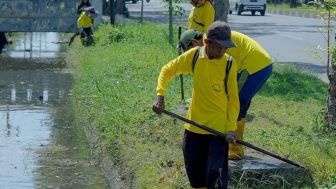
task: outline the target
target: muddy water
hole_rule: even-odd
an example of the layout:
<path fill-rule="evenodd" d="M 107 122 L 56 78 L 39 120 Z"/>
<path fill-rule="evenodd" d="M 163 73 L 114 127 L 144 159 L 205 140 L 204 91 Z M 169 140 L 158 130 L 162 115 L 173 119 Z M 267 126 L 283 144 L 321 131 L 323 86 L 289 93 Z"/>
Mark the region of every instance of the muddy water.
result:
<path fill-rule="evenodd" d="M 11 69 L 1 69 L 0 74 L 0 189 L 41 188 L 83 188 L 102 189 L 109 188 L 107 181 L 91 155 L 89 147 L 86 141 L 85 135 L 81 128 L 74 125 L 74 110 L 71 102 L 73 75 L 60 69 L 55 70 L 51 69 L 46 70 L 37 68 L 36 64 L 32 70 L 26 65 L 22 70 L 20 66 L 15 67 L 15 52 L 6 52 L 11 56 Z M 47 57 L 57 55 L 60 47 L 47 50 L 56 52 L 49 52 Z M 0 64 L 6 64 L 6 59 L 0 58 Z M 43 65 L 43 56 L 39 58 L 39 64 Z M 19 52 L 17 59 L 23 58 Z M 37 52 L 31 51 L 33 56 Z"/>

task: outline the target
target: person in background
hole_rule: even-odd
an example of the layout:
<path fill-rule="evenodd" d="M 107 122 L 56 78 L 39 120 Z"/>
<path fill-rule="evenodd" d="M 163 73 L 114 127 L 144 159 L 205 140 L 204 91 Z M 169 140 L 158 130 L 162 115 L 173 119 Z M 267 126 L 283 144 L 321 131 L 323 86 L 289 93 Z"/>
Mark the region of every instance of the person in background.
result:
<path fill-rule="evenodd" d="M 87 7 L 91 7 L 91 2 L 90 4 L 89 0 L 82 0 L 80 4 L 77 8 L 77 14 L 81 15 L 80 14 L 82 13 L 83 9 Z"/>
<path fill-rule="evenodd" d="M 87 45 L 88 45 L 92 44 L 93 40 L 93 36 L 92 27 L 94 23 L 94 19 L 99 13 L 93 8 L 95 7 L 85 7 L 87 8 L 83 8 L 82 12 L 79 17 L 77 21 L 77 26 L 80 31 L 76 32 L 70 39 L 69 46 L 70 46 L 76 37 L 76 36 L 80 35 L 81 37 L 82 44 Z M 85 37 L 87 37 L 87 41 L 85 43 L 84 41 Z"/>
<path fill-rule="evenodd" d="M 228 188 L 228 142 L 235 143 L 236 136 L 235 132 L 239 110 L 239 104 L 237 82 L 237 69 L 236 65 L 233 61 L 229 72 L 226 69 L 228 64 L 231 63 L 229 56 L 225 52 L 236 45 L 231 41 L 231 31 L 229 26 L 223 22 L 217 21 L 210 26 L 205 41 L 205 47 L 195 48 L 189 50 L 162 67 L 158 80 L 157 90 L 157 98 L 152 107 L 153 111 L 160 115 L 165 108 L 165 101 L 166 89 L 170 80 L 177 74 L 193 74 L 193 88 L 191 104 L 188 111 L 187 118 L 200 124 L 226 134 L 226 140 L 209 133 L 190 124 L 185 124 L 185 130 L 183 142 L 183 150 L 185 166 L 190 183 L 193 188 L 224 189 Z M 195 52 L 199 52 L 199 57 L 194 67 L 192 63 Z M 225 84 L 223 80 L 227 81 Z"/>
<path fill-rule="evenodd" d="M 237 76 L 238 83 L 240 107 L 240 111 L 238 119 L 237 128 L 236 132 L 239 138 L 239 139 L 243 140 L 243 136 L 244 132 L 246 116 L 252 99 L 260 89 L 266 82 L 271 75 L 273 67 L 271 57 L 267 52 L 260 44 L 250 37 L 242 33 L 235 31 L 231 31 L 231 37 L 236 46 L 235 48 L 230 48 L 225 52 L 232 56 L 237 63 L 238 67 L 238 78 Z M 181 51 L 186 51 L 194 47 L 199 46 L 203 46 L 203 33 L 199 32 L 195 30 L 186 30 L 181 36 L 179 44 Z M 229 159 L 236 160 L 242 159 L 244 156 L 244 151 L 242 146 L 238 144 L 230 144 L 229 153 Z"/>
<path fill-rule="evenodd" d="M 214 22 L 215 11 L 213 5 L 210 0 L 191 0 L 191 4 L 195 7 L 192 8 L 188 18 L 188 29 L 194 29 L 201 32 L 206 33 L 210 25 Z"/>

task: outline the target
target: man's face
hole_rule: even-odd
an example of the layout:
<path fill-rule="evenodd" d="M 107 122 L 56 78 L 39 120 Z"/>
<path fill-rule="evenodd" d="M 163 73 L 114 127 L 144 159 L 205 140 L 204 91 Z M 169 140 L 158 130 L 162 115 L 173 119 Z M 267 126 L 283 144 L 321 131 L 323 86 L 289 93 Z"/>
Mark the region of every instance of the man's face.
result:
<path fill-rule="evenodd" d="M 209 39 L 205 39 L 205 41 L 207 45 L 207 54 L 210 60 L 211 59 L 218 59 L 222 57 L 225 53 L 227 49 L 228 48 L 223 47 L 216 42 L 215 40 Z"/>

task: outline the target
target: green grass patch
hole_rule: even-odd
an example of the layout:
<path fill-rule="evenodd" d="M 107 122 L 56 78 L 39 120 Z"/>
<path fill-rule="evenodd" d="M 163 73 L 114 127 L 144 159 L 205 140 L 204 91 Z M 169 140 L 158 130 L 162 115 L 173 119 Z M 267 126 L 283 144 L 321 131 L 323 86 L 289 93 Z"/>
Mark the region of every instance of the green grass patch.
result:
<path fill-rule="evenodd" d="M 327 84 L 322 82 L 309 74 L 302 71 L 298 70 L 293 66 L 278 66 L 275 62 L 275 70 L 272 75 L 272 76 L 263 87 L 261 91 L 257 94 L 264 96 L 271 97 L 278 97 L 283 99 L 286 101 L 298 101 L 311 100 L 320 102 L 322 104 L 326 102 L 327 92 Z"/>
<path fill-rule="evenodd" d="M 151 111 L 151 106 L 156 97 L 156 88 L 157 78 L 161 67 L 177 55 L 174 45 L 168 44 L 168 25 L 142 24 L 130 24 L 113 28 L 107 25 L 103 25 L 95 32 L 96 42 L 94 46 L 86 48 L 75 43 L 69 53 L 77 64 L 74 91 L 78 115 L 88 121 L 87 125 L 95 125 L 99 129 L 101 137 L 110 150 L 111 156 L 118 163 L 122 175 L 126 177 L 132 175 L 135 188 L 190 188 L 185 172 L 181 147 L 182 143 L 183 129 L 181 122 L 177 122 L 165 116 L 159 117 Z M 278 66 L 267 84 L 253 101 L 249 115 L 255 118 L 247 123 L 246 140 L 271 150 L 307 165 L 313 171 L 316 183 L 320 186 L 329 186 L 336 183 L 335 178 L 336 167 L 335 163 L 336 151 L 336 138 L 329 135 L 324 135 L 314 129 L 314 119 L 324 106 L 327 86 L 313 77 L 306 75 L 292 68 Z M 180 99 L 179 80 L 177 76 L 170 84 L 169 91 L 166 98 L 166 106 L 168 110 L 175 110 Z M 191 77 L 185 77 L 187 98 L 190 97 Z"/>
<path fill-rule="evenodd" d="M 289 12 L 308 13 L 325 18 L 326 18 L 327 14 L 327 13 L 326 9 L 322 6 L 312 5 L 314 4 L 309 5 L 301 3 L 295 8 L 290 8 L 290 7 L 289 3 L 275 4 L 271 3 L 267 3 L 267 9 L 270 10 L 277 10 Z M 332 10 L 332 14 L 335 14 L 336 12 Z"/>

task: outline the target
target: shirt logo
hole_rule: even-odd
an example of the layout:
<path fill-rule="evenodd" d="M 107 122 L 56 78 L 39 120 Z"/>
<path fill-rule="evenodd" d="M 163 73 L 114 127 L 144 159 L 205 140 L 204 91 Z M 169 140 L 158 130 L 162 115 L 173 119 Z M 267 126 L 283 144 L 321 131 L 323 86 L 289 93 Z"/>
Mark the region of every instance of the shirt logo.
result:
<path fill-rule="evenodd" d="M 221 86 L 218 84 L 214 84 L 211 86 L 213 91 L 217 92 L 221 92 Z"/>

